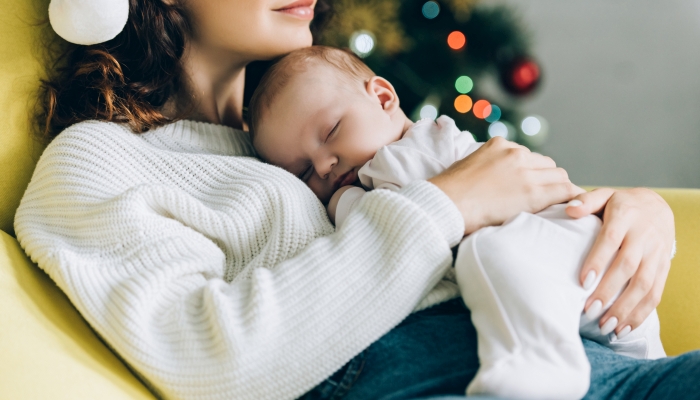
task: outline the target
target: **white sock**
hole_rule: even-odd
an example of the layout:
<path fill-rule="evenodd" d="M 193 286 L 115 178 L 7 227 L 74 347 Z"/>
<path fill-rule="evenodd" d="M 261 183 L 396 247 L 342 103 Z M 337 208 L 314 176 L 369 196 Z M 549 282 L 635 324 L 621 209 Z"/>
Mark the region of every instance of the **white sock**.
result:
<path fill-rule="evenodd" d="M 484 394 L 515 398 L 550 399 L 576 399 L 584 396 L 589 387 L 590 367 L 579 334 L 580 315 L 588 294 L 578 282 L 580 268 L 600 228 L 601 222 L 595 215 L 574 221 L 565 215 L 564 206 L 552 206 L 540 215 L 523 213 L 501 226 L 482 229 L 468 237 L 460 246 L 455 266 L 457 278 L 464 301 L 471 311 L 473 322 L 478 334 L 478 350 L 481 366 L 476 376 L 467 389 L 467 395 Z"/>

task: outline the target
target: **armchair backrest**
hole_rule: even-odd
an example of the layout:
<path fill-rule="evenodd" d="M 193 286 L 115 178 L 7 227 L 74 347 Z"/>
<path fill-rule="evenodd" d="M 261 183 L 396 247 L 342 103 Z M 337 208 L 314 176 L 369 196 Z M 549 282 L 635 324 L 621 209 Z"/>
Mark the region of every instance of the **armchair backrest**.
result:
<path fill-rule="evenodd" d="M 39 55 L 43 54 L 40 47 L 42 35 L 52 34 L 48 23 L 41 23 L 47 20 L 48 0 L 0 0 L 0 229 L 8 234 L 14 235 L 13 222 L 16 209 L 29 181 L 43 146 L 32 137 L 34 107 L 36 103 L 36 95 L 44 65 Z"/>

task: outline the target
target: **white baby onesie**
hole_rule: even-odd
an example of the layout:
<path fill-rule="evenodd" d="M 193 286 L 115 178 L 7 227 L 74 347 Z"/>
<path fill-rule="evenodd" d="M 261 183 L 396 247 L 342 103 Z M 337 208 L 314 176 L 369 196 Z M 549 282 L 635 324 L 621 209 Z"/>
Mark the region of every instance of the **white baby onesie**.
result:
<path fill-rule="evenodd" d="M 642 325 L 620 340 L 612 333 L 602 336 L 598 325 L 599 317 L 610 307 L 609 303 L 592 320 L 582 313 L 585 301 L 599 283 L 584 291 L 579 282 L 580 268 L 600 229 L 601 221 L 596 215 L 573 220 L 566 215 L 564 205 L 554 205 L 537 214 L 521 213 L 499 226 L 484 228 L 470 235 L 460 244 L 455 262 L 455 272 L 462 296 L 471 313 L 478 336 L 479 371 L 467 389 L 467 395 L 484 394 L 515 398 L 552 399 L 571 399 L 583 397 L 588 389 L 590 378 L 590 367 L 579 335 L 596 341 L 622 354 L 637 358 L 655 359 L 666 356 L 660 340 L 658 315 L 655 310 Z M 366 190 L 379 189 L 397 190 L 412 181 L 429 179 L 478 149 L 483 143 L 477 143 L 469 132 L 461 132 L 450 117 L 442 116 L 435 121 L 427 118 L 416 122 L 401 139 L 382 148 L 357 173 Z M 336 212 L 336 226 L 340 229 L 348 215 L 366 192 L 357 186 L 345 192 L 339 200 Z"/>

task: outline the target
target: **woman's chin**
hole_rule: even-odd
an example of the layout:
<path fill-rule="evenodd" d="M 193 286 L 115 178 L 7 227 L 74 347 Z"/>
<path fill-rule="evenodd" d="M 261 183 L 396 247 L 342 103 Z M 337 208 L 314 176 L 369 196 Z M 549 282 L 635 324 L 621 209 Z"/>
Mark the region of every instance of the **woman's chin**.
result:
<path fill-rule="evenodd" d="M 302 31 L 297 32 L 292 36 L 291 34 L 288 41 L 287 39 L 284 44 L 286 45 L 287 49 L 286 53 L 302 48 L 311 46 L 313 41 L 312 35 L 308 27 Z"/>
<path fill-rule="evenodd" d="M 269 50 L 265 52 L 264 59 L 273 59 L 277 57 L 282 56 L 291 52 L 295 50 L 311 46 L 312 44 L 312 37 L 310 32 L 307 32 L 307 38 L 302 35 L 297 38 L 288 37 L 275 43 L 274 42 L 274 46 L 270 46 Z"/>

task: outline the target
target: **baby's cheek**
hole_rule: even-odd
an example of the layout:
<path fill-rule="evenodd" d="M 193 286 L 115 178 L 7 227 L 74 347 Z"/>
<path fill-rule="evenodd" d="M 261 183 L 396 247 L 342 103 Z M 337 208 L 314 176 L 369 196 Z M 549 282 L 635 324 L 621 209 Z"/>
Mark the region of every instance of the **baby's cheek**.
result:
<path fill-rule="evenodd" d="M 321 200 L 323 204 L 327 204 L 332 196 L 332 187 L 328 184 L 328 180 L 323 180 L 319 178 L 316 174 L 313 174 L 306 182 L 307 185 L 317 197 Z"/>

